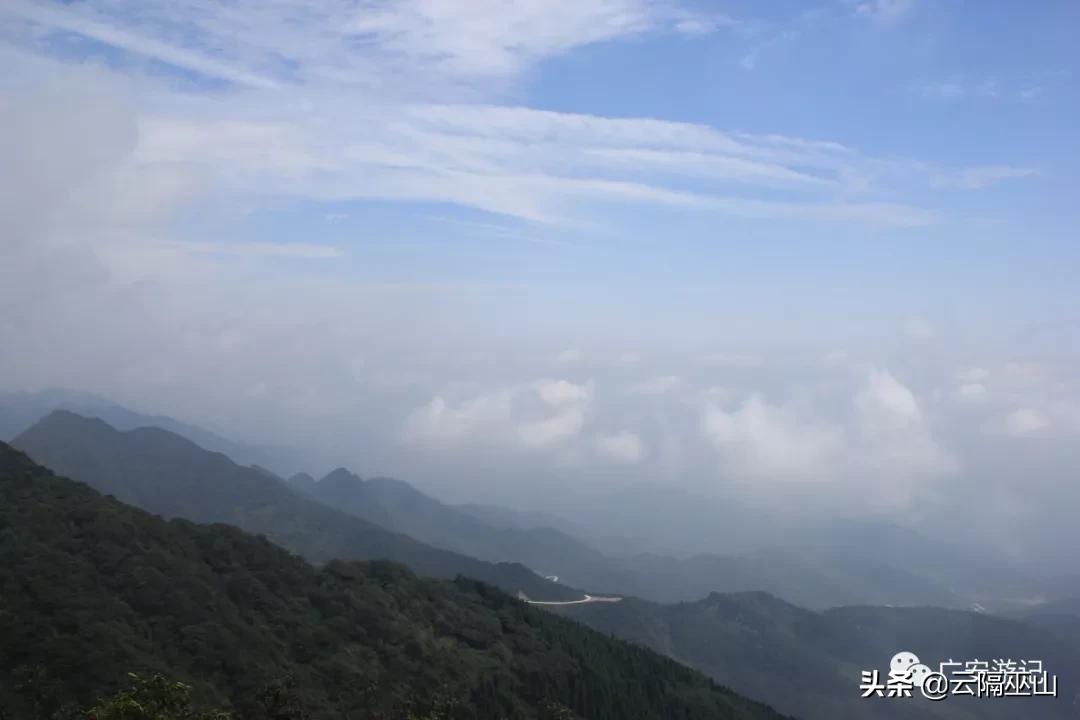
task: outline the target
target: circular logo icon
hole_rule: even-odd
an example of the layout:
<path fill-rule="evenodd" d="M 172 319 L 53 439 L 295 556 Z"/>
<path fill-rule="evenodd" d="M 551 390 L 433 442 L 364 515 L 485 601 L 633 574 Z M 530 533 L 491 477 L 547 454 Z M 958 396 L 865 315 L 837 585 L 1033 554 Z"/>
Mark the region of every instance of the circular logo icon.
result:
<path fill-rule="evenodd" d="M 926 665 L 922 663 L 910 666 L 908 678 L 914 687 L 921 688 L 923 687 L 925 680 L 933 671 Z"/>
<path fill-rule="evenodd" d="M 907 651 L 901 651 L 894 655 L 890 662 L 890 674 L 895 677 L 906 677 L 912 668 L 920 663 L 919 659 L 914 653 Z"/>

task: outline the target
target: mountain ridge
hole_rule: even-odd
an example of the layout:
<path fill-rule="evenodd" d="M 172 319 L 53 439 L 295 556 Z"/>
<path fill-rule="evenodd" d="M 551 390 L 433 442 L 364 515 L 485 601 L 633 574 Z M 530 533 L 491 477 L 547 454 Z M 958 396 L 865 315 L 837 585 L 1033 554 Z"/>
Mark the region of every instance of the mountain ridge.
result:
<path fill-rule="evenodd" d="M 0 441 L 10 442 L 22 432 L 55 410 L 67 410 L 84 416 L 99 417 L 118 430 L 129 430 L 141 427 L 159 427 L 189 439 L 206 449 L 226 454 L 238 464 L 263 466 L 278 474 L 294 472 L 303 462 L 300 458 L 306 454 L 292 448 L 238 442 L 212 430 L 162 414 L 143 413 L 92 393 L 62 388 L 53 388 L 34 392 L 0 392 Z"/>
<path fill-rule="evenodd" d="M 357 517 L 339 512 L 292 490 L 287 485 L 256 470 L 234 464 L 226 455 L 205 450 L 189 439 L 159 428 L 142 428 L 120 433 L 103 421 L 59 409 L 18 436 L 13 444 L 40 462 L 140 508 L 168 517 L 182 517 L 196 522 L 225 523 L 266 537 L 316 563 L 337 559 L 386 559 L 402 562 L 421 575 L 452 578 L 459 574 L 495 584 L 512 593 L 522 591 L 536 599 L 568 600 L 581 598 L 581 592 L 545 580 L 523 565 L 512 563 L 490 563 L 430 546 Z"/>
<path fill-rule="evenodd" d="M 1060 720 L 1074 717 L 1080 698 L 1080 633 L 1064 634 L 1058 629 L 964 610 L 932 607 L 851 606 L 819 611 L 802 608 L 765 592 L 713 593 L 698 601 L 665 605 L 632 598 L 613 605 L 556 606 L 552 611 L 578 620 L 594 628 L 652 648 L 718 679 L 744 695 L 768 702 L 780 711 L 811 720 L 897 720 L 910 718 L 1007 720 L 1015 717 L 1017 699 L 967 698 L 950 697 L 936 704 L 918 697 L 908 701 L 879 702 L 859 697 L 860 672 L 888 667 L 889 659 L 900 650 L 912 651 L 933 668 L 946 659 L 1038 658 L 1044 661 L 1047 670 L 1059 676 L 1059 698 L 1024 698 L 1026 717 Z"/>
<path fill-rule="evenodd" d="M 0 706 L 13 718 L 85 719 L 79 709 L 123 685 L 126 672 L 163 673 L 192 684 L 197 702 L 230 710 L 238 720 L 424 719 L 607 720 L 783 720 L 773 709 L 741 697 L 677 663 L 531 607 L 475 580 L 424 580 L 394 563 L 332 561 L 319 569 L 264 539 L 226 525 L 199 525 L 183 519 L 165 520 L 42 468 L 22 452 L 0 442 Z M 266 708 L 266 687 L 286 692 L 289 707 L 302 709 L 283 716 Z"/>

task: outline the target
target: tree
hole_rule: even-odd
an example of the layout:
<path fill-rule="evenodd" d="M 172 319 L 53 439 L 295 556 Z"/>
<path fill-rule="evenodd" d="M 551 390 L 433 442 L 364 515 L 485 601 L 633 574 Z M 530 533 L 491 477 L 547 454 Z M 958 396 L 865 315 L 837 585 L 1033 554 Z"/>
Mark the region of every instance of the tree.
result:
<path fill-rule="evenodd" d="M 260 712 L 260 716 L 266 720 L 308 720 L 309 715 L 300 699 L 295 678 L 291 673 L 269 684 L 258 694 L 257 701 Z"/>
<path fill-rule="evenodd" d="M 558 703 L 553 702 L 549 702 L 541 709 L 541 720 L 577 720 L 577 716 L 568 708 Z"/>
<path fill-rule="evenodd" d="M 192 708 L 191 687 L 181 682 L 170 680 L 159 674 L 144 678 L 134 673 L 129 673 L 131 685 L 128 689 L 120 691 L 110 698 L 98 702 L 86 715 L 91 720 L 230 720 L 231 716 L 227 712 L 215 711 L 197 711 Z"/>

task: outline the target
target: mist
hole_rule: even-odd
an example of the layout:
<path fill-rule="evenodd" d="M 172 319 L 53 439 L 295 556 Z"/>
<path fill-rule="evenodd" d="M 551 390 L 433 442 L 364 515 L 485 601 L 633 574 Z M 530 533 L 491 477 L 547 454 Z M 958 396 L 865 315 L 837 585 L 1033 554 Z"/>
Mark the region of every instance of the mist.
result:
<path fill-rule="evenodd" d="M 301 69 L 287 96 L 258 59 L 200 66 L 129 47 L 76 58 L 10 36 L 0 50 L 0 190 L 3 224 L 0 246 L 0 390 L 27 392 L 59 387 L 92 392 L 139 411 L 169 415 L 245 442 L 289 447 L 313 475 L 343 465 L 360 474 L 397 476 L 442 499 L 550 511 L 607 538 L 635 531 L 644 545 L 688 554 L 777 544 L 776 527 L 826 526 L 841 519 L 895 524 L 1010 560 L 1067 569 L 1075 546 L 1080 398 L 1074 273 L 1047 254 L 1010 269 L 1008 250 L 983 263 L 979 243 L 999 248 L 1009 232 L 932 194 L 967 169 L 742 135 L 718 188 L 734 182 L 739 192 L 684 192 L 701 167 L 657 168 L 655 153 L 725 152 L 726 134 L 699 124 L 547 114 L 525 108 L 521 77 L 555 49 L 604 38 L 568 39 L 434 59 L 388 44 L 363 57 L 296 57 Z M 843 185 L 852 174 L 873 177 L 867 196 Z"/>

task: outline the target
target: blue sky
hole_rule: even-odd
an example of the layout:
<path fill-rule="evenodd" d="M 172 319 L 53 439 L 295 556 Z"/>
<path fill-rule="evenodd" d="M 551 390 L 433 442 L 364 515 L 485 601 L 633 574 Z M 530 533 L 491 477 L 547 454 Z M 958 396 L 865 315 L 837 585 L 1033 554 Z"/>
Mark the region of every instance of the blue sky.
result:
<path fill-rule="evenodd" d="M 856 509 L 940 521 L 978 478 L 999 508 L 1029 507 L 1033 529 L 1039 504 L 1018 505 L 1011 484 L 979 459 L 988 445 L 1024 456 L 1035 442 L 1052 444 L 1040 497 L 1052 498 L 1076 463 L 1066 449 L 1080 431 L 1077 205 L 1079 4 L 1064 1 L 828 0 L 797 2 L 374 0 L 347 2 L 8 0 L 0 9 L 1 151 L 12 160 L 0 186 L 12 230 L 4 250 L 5 327 L 27 340 L 0 355 L 0 368 L 16 387 L 75 386 L 261 439 L 320 446 L 322 455 L 413 478 L 468 496 L 468 483 L 523 498 L 545 483 L 610 482 L 613 473 L 786 502 L 852 503 L 852 489 L 873 478 L 883 490 Z M 523 481 L 512 489 L 499 484 L 509 468 Z"/>

